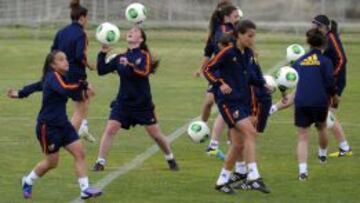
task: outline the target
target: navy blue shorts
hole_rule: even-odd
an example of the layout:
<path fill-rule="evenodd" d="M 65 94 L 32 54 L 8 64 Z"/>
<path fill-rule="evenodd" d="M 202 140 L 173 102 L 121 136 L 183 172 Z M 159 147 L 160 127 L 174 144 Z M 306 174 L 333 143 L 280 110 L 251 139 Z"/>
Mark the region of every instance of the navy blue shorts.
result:
<path fill-rule="evenodd" d="M 266 127 L 269 115 L 269 112 L 272 105 L 272 101 L 270 100 L 266 100 L 262 101 L 258 101 L 254 104 L 252 104 L 252 115 L 255 116 L 257 121 L 256 120 L 255 126 L 257 130 L 259 133 L 263 133 Z"/>
<path fill-rule="evenodd" d="M 48 154 L 50 154 L 58 152 L 61 147 L 64 147 L 78 140 L 79 139 L 79 135 L 78 134 L 72 125 L 69 122 L 63 126 L 50 126 L 44 123 L 37 123 L 36 128 L 36 134 L 42 148 L 43 153 Z"/>
<path fill-rule="evenodd" d="M 154 107 L 145 108 L 144 110 L 136 110 L 128 108 L 120 107 L 122 106 L 113 103 L 109 118 L 109 120 L 114 120 L 120 122 L 122 128 L 127 130 L 128 129 L 132 126 L 141 125 L 145 125 L 147 126 L 152 125 L 157 123 L 157 119 L 154 111 Z"/>
<path fill-rule="evenodd" d="M 300 127 L 306 128 L 311 126 L 313 124 L 318 124 L 326 122 L 328 111 L 328 107 L 296 107 L 295 110 L 295 126 Z"/>
<path fill-rule="evenodd" d="M 250 108 L 240 104 L 241 103 L 229 102 L 221 102 L 217 103 L 219 111 L 225 122 L 228 126 L 230 128 L 234 128 L 236 124 L 237 123 L 242 120 L 250 116 L 251 111 Z"/>

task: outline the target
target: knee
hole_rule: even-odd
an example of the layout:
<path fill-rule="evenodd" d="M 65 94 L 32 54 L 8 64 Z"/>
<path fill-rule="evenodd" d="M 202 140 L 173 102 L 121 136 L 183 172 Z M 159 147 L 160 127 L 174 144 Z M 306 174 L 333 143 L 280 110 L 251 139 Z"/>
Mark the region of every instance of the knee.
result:
<path fill-rule="evenodd" d="M 47 161 L 48 167 L 49 170 L 57 168 L 58 164 L 58 160 L 49 160 Z"/>
<path fill-rule="evenodd" d="M 85 160 L 85 151 L 82 149 L 80 149 L 77 153 L 76 151 L 75 158 L 77 160 Z"/>
<path fill-rule="evenodd" d="M 105 131 L 105 136 L 112 137 L 114 137 L 118 131 L 118 128 L 112 127 L 108 127 Z"/>

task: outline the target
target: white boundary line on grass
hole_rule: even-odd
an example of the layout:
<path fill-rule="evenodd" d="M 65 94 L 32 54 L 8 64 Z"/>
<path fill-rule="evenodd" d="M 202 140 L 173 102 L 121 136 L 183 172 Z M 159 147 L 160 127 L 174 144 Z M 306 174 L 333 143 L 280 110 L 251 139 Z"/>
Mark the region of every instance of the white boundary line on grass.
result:
<path fill-rule="evenodd" d="M 102 189 L 106 187 L 108 185 L 113 181 L 123 175 L 137 168 L 138 167 L 145 161 L 159 151 L 159 147 L 155 144 L 154 144 L 130 161 L 121 166 L 119 166 L 116 170 L 111 172 L 104 177 L 93 185 L 95 187 Z M 167 137 L 170 143 L 172 142 L 181 136 L 187 130 L 187 126 L 192 122 L 199 119 L 201 117 L 197 117 L 192 119 L 182 126 L 174 131 Z M 79 198 L 79 197 L 69 202 L 72 203 L 80 203 L 85 202 Z"/>

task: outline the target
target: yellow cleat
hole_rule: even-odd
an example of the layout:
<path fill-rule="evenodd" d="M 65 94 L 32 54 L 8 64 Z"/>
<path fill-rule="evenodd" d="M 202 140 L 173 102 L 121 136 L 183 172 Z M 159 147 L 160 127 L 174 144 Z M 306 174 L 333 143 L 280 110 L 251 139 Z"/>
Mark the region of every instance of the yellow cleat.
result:
<path fill-rule="evenodd" d="M 347 151 L 345 151 L 340 148 L 338 152 L 336 152 L 332 153 L 328 156 L 333 158 L 336 157 L 343 157 L 347 156 L 349 157 L 353 155 L 353 153 L 351 149 L 351 148 Z"/>

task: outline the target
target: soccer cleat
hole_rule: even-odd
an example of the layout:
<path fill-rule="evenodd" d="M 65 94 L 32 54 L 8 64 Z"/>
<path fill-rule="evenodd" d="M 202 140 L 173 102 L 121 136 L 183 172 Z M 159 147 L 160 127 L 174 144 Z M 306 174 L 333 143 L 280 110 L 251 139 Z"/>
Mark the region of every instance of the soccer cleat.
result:
<path fill-rule="evenodd" d="M 271 192 L 270 191 L 264 183 L 262 179 L 263 178 L 257 178 L 259 179 L 251 180 L 247 180 L 247 187 L 253 190 L 257 190 L 259 191 L 267 194 Z"/>
<path fill-rule="evenodd" d="M 169 167 L 170 170 L 175 171 L 179 171 L 180 170 L 178 165 L 175 159 L 170 159 L 172 160 L 167 160 Z"/>
<path fill-rule="evenodd" d="M 207 155 L 210 156 L 214 156 L 219 159 L 221 160 L 225 160 L 225 154 L 219 149 L 214 149 L 209 147 L 206 151 Z"/>
<path fill-rule="evenodd" d="M 93 167 L 93 171 L 97 172 L 102 171 L 104 171 L 105 167 L 104 164 L 99 163 L 101 162 L 96 162 L 94 166 Z"/>
<path fill-rule="evenodd" d="M 326 164 L 327 160 L 327 156 L 318 156 L 318 158 L 320 162 L 320 164 Z"/>
<path fill-rule="evenodd" d="M 227 183 L 226 184 L 220 185 L 215 185 L 215 189 L 219 191 L 220 192 L 227 194 L 235 194 L 235 192 L 233 188 Z"/>
<path fill-rule="evenodd" d="M 30 199 L 32 196 L 32 185 L 27 184 L 25 180 L 26 179 L 25 175 L 22 179 L 21 183 L 22 187 L 23 198 L 24 197 L 26 199 Z"/>
<path fill-rule="evenodd" d="M 346 151 L 342 149 L 340 147 L 338 152 L 331 153 L 329 156 L 330 157 L 337 157 L 352 156 L 353 154 L 353 153 L 350 147 L 348 151 Z"/>
<path fill-rule="evenodd" d="M 82 191 L 81 192 L 81 199 L 85 200 L 93 197 L 95 198 L 101 195 L 102 193 L 103 192 L 99 189 L 95 188 L 90 188 L 90 187 Z"/>
<path fill-rule="evenodd" d="M 87 124 L 82 124 L 80 128 L 78 134 L 79 132 L 79 137 L 89 142 L 94 143 L 96 140 L 94 136 L 90 133 L 89 134 L 89 130 Z"/>
<path fill-rule="evenodd" d="M 248 174 L 244 174 L 236 173 L 236 172 L 231 175 L 228 185 L 229 184 L 232 188 L 237 189 L 241 189 L 245 190 L 249 188 L 248 187 L 246 183 L 247 175 Z"/>
<path fill-rule="evenodd" d="M 300 173 L 298 177 L 299 181 L 306 181 L 308 178 L 308 174 L 306 173 L 301 173 L 301 175 Z"/>

